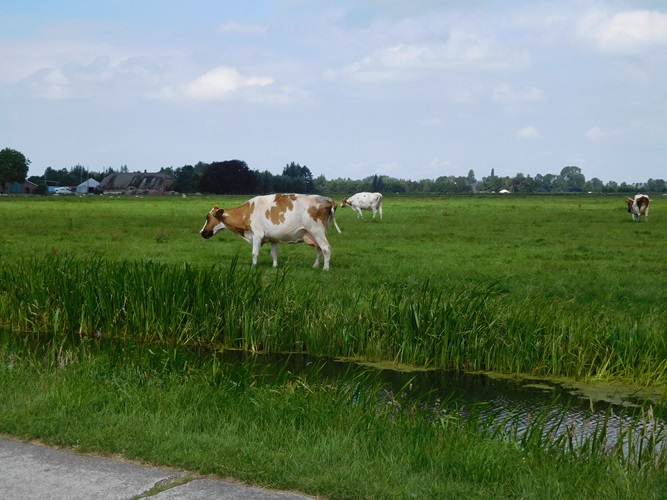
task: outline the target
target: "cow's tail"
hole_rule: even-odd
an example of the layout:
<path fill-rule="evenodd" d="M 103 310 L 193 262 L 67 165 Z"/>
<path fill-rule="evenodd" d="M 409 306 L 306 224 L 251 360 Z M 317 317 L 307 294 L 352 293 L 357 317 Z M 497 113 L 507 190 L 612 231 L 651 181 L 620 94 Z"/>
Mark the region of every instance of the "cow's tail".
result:
<path fill-rule="evenodd" d="M 336 202 L 330 199 L 331 205 L 330 215 L 332 220 L 339 234 L 343 234 L 339 227 L 336 220 L 335 215 L 335 213 L 337 206 Z"/>

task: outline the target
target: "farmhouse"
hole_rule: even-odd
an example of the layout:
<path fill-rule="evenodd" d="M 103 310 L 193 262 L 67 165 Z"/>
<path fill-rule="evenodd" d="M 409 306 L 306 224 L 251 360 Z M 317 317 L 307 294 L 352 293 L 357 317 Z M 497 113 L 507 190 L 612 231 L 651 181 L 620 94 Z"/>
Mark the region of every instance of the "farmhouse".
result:
<path fill-rule="evenodd" d="M 38 186 L 34 183 L 26 180 L 22 182 L 6 182 L 0 191 L 1 193 L 6 194 L 33 194 L 35 190 Z"/>
<path fill-rule="evenodd" d="M 170 175 L 163 173 L 114 173 L 107 175 L 97 187 L 107 194 L 166 194 L 173 183 L 173 179 Z"/>

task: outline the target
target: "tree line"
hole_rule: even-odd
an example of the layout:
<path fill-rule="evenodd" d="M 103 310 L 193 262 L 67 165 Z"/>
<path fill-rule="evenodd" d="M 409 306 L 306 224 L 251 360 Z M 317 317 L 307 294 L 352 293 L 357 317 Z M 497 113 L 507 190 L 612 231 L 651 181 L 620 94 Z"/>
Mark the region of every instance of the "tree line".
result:
<path fill-rule="evenodd" d="M 514 176 L 496 176 L 493 170 L 479 181 L 472 169 L 467 176 L 441 176 L 434 179 L 406 180 L 383 175 L 374 175 L 358 180 L 347 178 L 328 179 L 323 175 L 315 177 L 307 166 L 292 162 L 284 167 L 281 174 L 250 169 L 244 161 L 235 159 L 209 163 L 201 162 L 180 167 L 166 167 L 159 170 L 173 177 L 172 190 L 183 193 L 241 194 L 265 194 L 278 192 L 327 193 L 349 193 L 364 191 L 403 194 L 447 194 L 490 193 L 505 190 L 514 193 L 629 193 L 644 192 L 667 193 L 667 186 L 663 179 L 649 179 L 645 182 L 631 183 L 610 181 L 606 183 L 597 178 L 587 179 L 578 166 L 566 166 L 557 174 L 538 174 L 533 177 L 519 173 Z M 27 179 L 41 187 L 39 192 L 46 192 L 47 186 L 75 186 L 90 178 L 101 182 L 105 176 L 114 173 L 128 173 L 127 165 L 118 170 L 108 167 L 99 172 L 77 165 L 70 168 L 55 169 L 47 167 L 43 176 L 32 176 Z M 6 182 L 25 181 L 30 161 L 20 152 L 6 148 L 0 151 L 0 189 Z"/>

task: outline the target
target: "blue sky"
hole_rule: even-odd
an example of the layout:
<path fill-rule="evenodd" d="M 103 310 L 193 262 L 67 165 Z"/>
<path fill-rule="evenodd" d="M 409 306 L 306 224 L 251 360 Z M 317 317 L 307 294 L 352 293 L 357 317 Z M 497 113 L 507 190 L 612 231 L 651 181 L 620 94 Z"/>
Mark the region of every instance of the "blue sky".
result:
<path fill-rule="evenodd" d="M 494 170 L 496 175 L 559 173 L 564 166 L 578 165 L 586 177 L 627 183 L 667 177 L 667 3 L 658 0 L 524 1 L 275 0 L 271 1 L 187 0 L 30 1 L 0 3 L 0 146 L 20 150 L 31 162 L 29 175 L 41 175 L 46 167 L 69 169 L 78 164 L 97 171 L 126 165 L 131 171 L 235 159 L 245 160 L 250 168 L 278 173 L 291 161 L 307 166 L 316 177 L 360 179 L 375 174 L 415 180 L 474 172 L 479 180 Z"/>

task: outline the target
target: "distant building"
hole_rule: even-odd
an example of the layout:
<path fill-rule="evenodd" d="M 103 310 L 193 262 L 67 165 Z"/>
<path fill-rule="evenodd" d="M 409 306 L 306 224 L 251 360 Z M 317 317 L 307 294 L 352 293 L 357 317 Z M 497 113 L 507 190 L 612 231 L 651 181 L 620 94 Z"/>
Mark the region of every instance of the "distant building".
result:
<path fill-rule="evenodd" d="M 100 182 L 99 182 L 92 178 L 90 178 L 83 182 L 76 187 L 76 194 L 83 194 L 92 193 L 96 192 L 96 189 L 100 186 Z"/>
<path fill-rule="evenodd" d="M 106 176 L 102 181 L 98 187 L 106 194 L 164 194 L 169 191 L 174 181 L 171 175 L 163 173 L 114 173 Z"/>
<path fill-rule="evenodd" d="M 6 182 L 2 188 L 2 193 L 7 194 L 33 194 L 38 186 L 34 183 L 27 180 L 21 182 Z"/>

